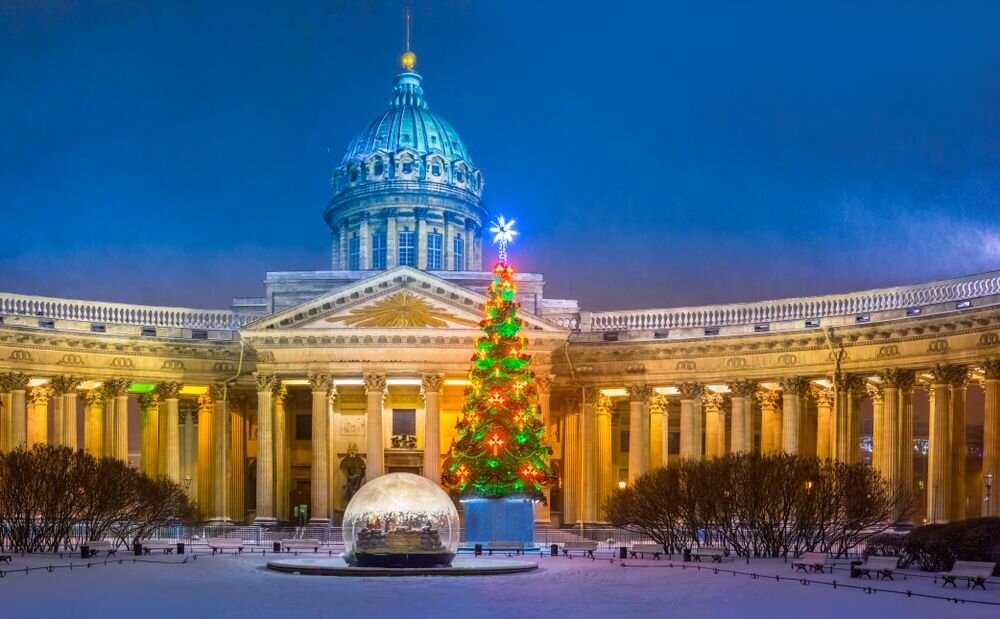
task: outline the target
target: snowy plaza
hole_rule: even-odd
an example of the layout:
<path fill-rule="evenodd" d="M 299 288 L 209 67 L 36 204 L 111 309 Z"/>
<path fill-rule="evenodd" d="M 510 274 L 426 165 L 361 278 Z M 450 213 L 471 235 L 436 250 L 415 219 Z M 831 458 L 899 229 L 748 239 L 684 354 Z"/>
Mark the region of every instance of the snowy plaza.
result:
<path fill-rule="evenodd" d="M 26 619 L 46 617 L 101 617 L 121 613 L 137 614 L 147 619 L 162 617 L 328 617 L 347 616 L 386 617 L 720 617 L 937 617 L 996 617 L 1000 606 L 1000 584 L 995 577 L 985 591 L 945 588 L 926 575 L 897 574 L 894 581 L 851 579 L 844 562 L 831 574 L 802 574 L 781 560 L 725 561 L 721 564 L 682 563 L 679 559 L 618 560 L 609 550 L 595 559 L 529 555 L 525 558 L 538 563 L 537 571 L 507 576 L 349 578 L 293 575 L 268 571 L 264 566 L 271 554 L 204 556 L 143 558 L 99 559 L 89 569 L 79 557 L 59 559 L 58 555 L 16 556 L 0 581 L 0 616 Z M 891 593 L 884 590 L 945 597 L 993 604 L 964 603 Z M 46 570 L 48 565 L 70 565 L 74 567 Z M 852 588 L 860 586 L 880 590 L 872 593 Z M 25 574 L 23 567 L 43 568 Z M 483 557 L 484 562 L 507 560 Z M 759 574 L 757 580 L 741 573 Z"/>

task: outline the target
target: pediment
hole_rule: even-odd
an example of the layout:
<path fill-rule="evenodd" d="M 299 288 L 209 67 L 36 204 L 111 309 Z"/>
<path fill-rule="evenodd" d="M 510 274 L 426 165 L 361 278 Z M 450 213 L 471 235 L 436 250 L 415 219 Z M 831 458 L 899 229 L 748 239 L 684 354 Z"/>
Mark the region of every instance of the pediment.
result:
<path fill-rule="evenodd" d="M 328 293 L 300 305 L 261 319 L 244 328 L 244 332 L 257 332 L 273 330 L 303 330 L 318 331 L 340 329 L 412 330 L 416 329 L 439 330 L 478 330 L 486 297 L 480 294 L 425 272 L 408 267 L 398 267 Z M 566 332 L 562 328 L 530 314 L 524 314 L 529 331 Z"/>

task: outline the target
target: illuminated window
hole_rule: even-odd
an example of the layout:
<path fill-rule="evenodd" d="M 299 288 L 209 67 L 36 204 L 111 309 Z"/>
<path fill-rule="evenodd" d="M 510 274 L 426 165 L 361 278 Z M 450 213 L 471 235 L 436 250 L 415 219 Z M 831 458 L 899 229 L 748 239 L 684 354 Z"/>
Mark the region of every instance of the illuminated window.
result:
<path fill-rule="evenodd" d="M 430 270 L 440 270 L 442 267 L 442 234 L 435 232 L 427 234 L 427 268 Z"/>
<path fill-rule="evenodd" d="M 372 269 L 386 269 L 386 233 L 381 231 L 373 232 L 372 239 Z"/>
<path fill-rule="evenodd" d="M 453 256 L 454 270 L 461 271 L 465 269 L 464 258 L 464 240 L 458 235 L 453 242 Z"/>
<path fill-rule="evenodd" d="M 348 259 L 349 270 L 360 270 L 360 238 L 356 236 L 349 239 Z"/>
<path fill-rule="evenodd" d="M 399 233 L 399 266 L 415 266 L 414 232 L 405 230 Z"/>

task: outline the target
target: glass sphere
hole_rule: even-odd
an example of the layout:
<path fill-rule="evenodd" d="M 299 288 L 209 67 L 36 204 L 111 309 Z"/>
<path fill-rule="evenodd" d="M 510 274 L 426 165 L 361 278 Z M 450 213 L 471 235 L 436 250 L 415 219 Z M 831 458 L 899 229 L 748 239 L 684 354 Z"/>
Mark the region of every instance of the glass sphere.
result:
<path fill-rule="evenodd" d="M 352 498 L 346 508 L 343 519 L 343 536 L 345 547 L 345 559 L 352 565 L 367 567 L 426 567 L 450 565 L 459 545 L 459 517 L 453 502 L 443 489 L 426 478 L 408 473 L 391 473 L 377 478 L 363 485 Z"/>

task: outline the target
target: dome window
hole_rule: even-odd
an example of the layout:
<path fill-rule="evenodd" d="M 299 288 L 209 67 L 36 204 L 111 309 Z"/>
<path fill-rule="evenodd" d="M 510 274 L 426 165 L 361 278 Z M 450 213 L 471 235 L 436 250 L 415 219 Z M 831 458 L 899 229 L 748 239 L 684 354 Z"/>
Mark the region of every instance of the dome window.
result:
<path fill-rule="evenodd" d="M 408 161 L 402 163 L 402 170 L 403 174 L 412 174 L 413 170 L 413 163 Z"/>
<path fill-rule="evenodd" d="M 373 167 L 373 175 L 377 177 L 382 175 L 384 171 L 384 165 L 381 161 L 377 161 Z"/>
<path fill-rule="evenodd" d="M 359 177 L 359 172 L 357 168 L 351 170 L 350 176 L 350 180 L 352 183 L 357 182 Z"/>
<path fill-rule="evenodd" d="M 455 179 L 456 177 L 457 182 L 461 183 L 465 182 L 465 176 L 464 172 L 460 169 L 457 169 L 455 175 Z"/>
<path fill-rule="evenodd" d="M 433 164 L 431 167 L 431 171 L 433 176 L 440 176 L 441 174 L 441 168 L 439 164 Z"/>
<path fill-rule="evenodd" d="M 402 134 L 401 141 L 404 142 L 409 142 L 410 140 L 410 134 Z"/>

